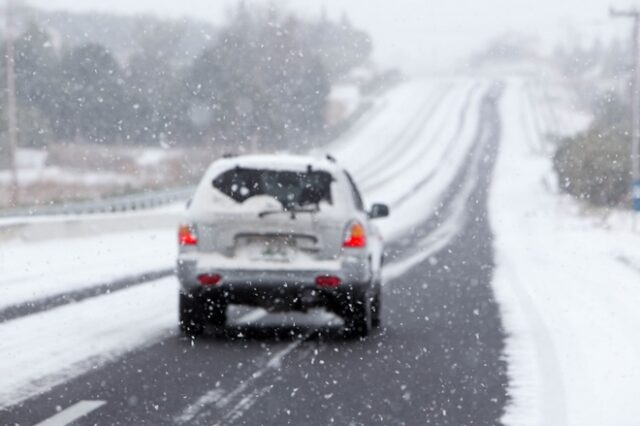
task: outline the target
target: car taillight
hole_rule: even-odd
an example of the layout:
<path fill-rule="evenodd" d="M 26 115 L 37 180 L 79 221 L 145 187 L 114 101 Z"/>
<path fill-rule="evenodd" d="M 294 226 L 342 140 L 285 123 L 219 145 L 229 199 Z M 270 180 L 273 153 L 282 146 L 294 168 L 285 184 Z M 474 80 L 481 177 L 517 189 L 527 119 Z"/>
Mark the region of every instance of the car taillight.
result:
<path fill-rule="evenodd" d="M 198 241 L 197 237 L 193 231 L 192 227 L 185 225 L 179 228 L 178 239 L 179 237 L 179 244 L 182 246 L 188 246 L 197 245 Z"/>
<path fill-rule="evenodd" d="M 216 274 L 202 274 L 198 276 L 198 280 L 201 285 L 206 286 L 213 286 L 217 285 L 221 282 L 222 278 L 220 275 Z"/>
<path fill-rule="evenodd" d="M 363 225 L 357 222 L 351 224 L 347 232 L 346 237 L 343 243 L 343 247 L 348 248 L 361 248 L 365 247 L 367 242 L 365 229 Z"/>
<path fill-rule="evenodd" d="M 326 288 L 335 288 L 340 286 L 342 282 L 340 278 L 335 276 L 318 276 L 315 281 L 316 281 L 316 285 L 319 287 Z"/>

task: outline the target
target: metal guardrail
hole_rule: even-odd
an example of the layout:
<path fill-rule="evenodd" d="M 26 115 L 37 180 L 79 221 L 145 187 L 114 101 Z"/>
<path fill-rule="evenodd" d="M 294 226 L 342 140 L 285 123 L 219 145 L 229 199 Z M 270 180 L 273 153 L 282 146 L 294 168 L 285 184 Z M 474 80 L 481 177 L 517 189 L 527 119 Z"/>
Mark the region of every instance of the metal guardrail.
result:
<path fill-rule="evenodd" d="M 134 194 L 103 199 L 102 200 L 74 202 L 0 210 L 0 218 L 17 217 L 48 216 L 82 214 L 91 214 L 125 212 L 135 211 L 149 209 L 181 201 L 187 201 L 194 193 L 196 187 L 187 187 L 169 190 L 149 192 L 140 194 Z"/>

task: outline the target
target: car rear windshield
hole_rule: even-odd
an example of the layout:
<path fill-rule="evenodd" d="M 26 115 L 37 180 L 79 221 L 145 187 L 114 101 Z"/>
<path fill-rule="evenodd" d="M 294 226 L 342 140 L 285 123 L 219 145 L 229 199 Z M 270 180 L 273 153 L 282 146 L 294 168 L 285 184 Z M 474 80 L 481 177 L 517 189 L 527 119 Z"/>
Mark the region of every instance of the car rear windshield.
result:
<path fill-rule="evenodd" d="M 223 173 L 213 180 L 213 187 L 239 203 L 243 203 L 250 198 L 261 195 L 267 195 L 272 197 L 282 204 L 284 209 L 314 205 L 318 206 L 323 201 L 332 204 L 331 184 L 333 180 L 332 175 L 325 171 L 318 171 L 310 170 L 306 172 L 243 168 L 238 167 Z"/>

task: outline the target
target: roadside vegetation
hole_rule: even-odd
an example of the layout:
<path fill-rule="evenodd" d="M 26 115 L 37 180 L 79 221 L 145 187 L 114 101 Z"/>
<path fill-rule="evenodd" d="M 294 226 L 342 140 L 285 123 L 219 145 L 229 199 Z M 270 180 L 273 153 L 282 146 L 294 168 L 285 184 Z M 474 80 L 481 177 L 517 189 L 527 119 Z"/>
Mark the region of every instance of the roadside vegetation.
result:
<path fill-rule="evenodd" d="M 110 46 L 101 43 L 101 34 L 87 34 L 85 40 L 61 25 L 62 20 L 33 15 L 16 42 L 16 70 L 20 125 L 20 141 L 23 146 L 42 147 L 56 141 L 109 144 L 206 144 L 225 143 L 229 145 L 251 143 L 265 149 L 282 148 L 292 141 L 313 139 L 324 131 L 327 100 L 332 85 L 351 70 L 368 60 L 372 47 L 368 35 L 354 28 L 346 19 L 339 22 L 322 19 L 314 22 L 303 20 L 275 9 L 250 9 L 241 2 L 226 24 L 220 28 L 188 21 L 164 21 L 152 18 L 103 18 L 111 27 L 110 33 L 128 32 L 131 38 L 128 44 L 123 40 Z M 84 28 L 80 17 L 67 19 L 68 26 Z M 133 19 L 139 19 L 139 26 L 131 25 Z"/>
<path fill-rule="evenodd" d="M 587 107 L 593 113 L 593 119 L 588 129 L 575 135 L 558 140 L 553 164 L 558 177 L 559 189 L 591 205 L 605 207 L 619 206 L 629 200 L 631 187 L 630 137 L 630 89 L 631 67 L 627 45 L 614 39 L 608 46 L 598 41 L 588 48 L 575 47 L 557 49 L 554 60 L 560 67 L 563 77 L 572 84 L 581 104 Z"/>
<path fill-rule="evenodd" d="M 594 108 L 595 119 L 587 130 L 576 135 L 564 138 L 558 142 L 553 162 L 557 175 L 560 189 L 577 198 L 595 206 L 612 207 L 620 205 L 629 199 L 631 185 L 630 158 L 630 141 L 628 105 L 610 96 L 598 107 Z"/>
<path fill-rule="evenodd" d="M 44 162 L 36 169 L 24 170 L 20 204 L 27 205 L 91 198 L 192 184 L 213 159 L 226 153 L 273 152 L 294 148 L 301 150 L 324 143 L 348 126 L 349 118 L 364 109 L 359 99 L 334 100 L 331 90 L 345 85 L 364 95 L 387 83 L 388 74 L 376 72 L 371 63 L 372 44 L 368 34 L 354 27 L 346 17 L 335 20 L 324 16 L 306 20 L 274 7 L 252 8 L 239 1 L 222 26 L 185 18 L 170 20 L 147 16 L 132 17 L 91 13 L 48 12 L 25 8 L 16 13 L 19 31 L 15 41 L 18 118 L 18 145 L 24 156 L 32 156 L 30 149 L 46 153 Z M 10 158 L 7 148 L 6 120 L 0 119 L 0 206 L 7 206 Z M 6 92 L 0 89 L 0 117 L 5 117 Z M 5 86 L 5 63 L 0 60 L 0 86 Z"/>

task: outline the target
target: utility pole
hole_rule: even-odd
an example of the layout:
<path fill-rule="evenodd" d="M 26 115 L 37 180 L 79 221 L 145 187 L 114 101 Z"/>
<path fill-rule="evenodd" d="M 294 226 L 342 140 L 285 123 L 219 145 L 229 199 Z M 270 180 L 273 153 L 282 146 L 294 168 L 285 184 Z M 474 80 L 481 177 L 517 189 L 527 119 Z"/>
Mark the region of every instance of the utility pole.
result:
<path fill-rule="evenodd" d="M 632 133 L 631 154 L 632 184 L 632 197 L 634 210 L 640 211 L 640 166 L 639 162 L 640 144 L 640 44 L 640 11 L 637 9 L 633 9 L 621 11 L 610 8 L 610 14 L 612 18 L 625 18 L 633 20 L 632 44 L 633 72 L 631 106 Z M 634 217 L 634 230 L 635 228 L 635 214 Z"/>
<path fill-rule="evenodd" d="M 11 168 L 11 172 L 10 205 L 15 206 L 19 203 L 20 199 L 17 165 L 17 119 L 16 96 L 15 69 L 14 30 L 14 22 L 13 18 L 14 8 L 13 0 L 7 0 L 6 5 L 5 16 L 6 20 L 5 24 L 6 62 L 6 93 L 7 97 L 6 112 L 7 130 Z"/>

